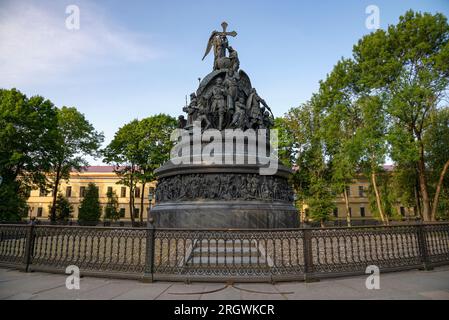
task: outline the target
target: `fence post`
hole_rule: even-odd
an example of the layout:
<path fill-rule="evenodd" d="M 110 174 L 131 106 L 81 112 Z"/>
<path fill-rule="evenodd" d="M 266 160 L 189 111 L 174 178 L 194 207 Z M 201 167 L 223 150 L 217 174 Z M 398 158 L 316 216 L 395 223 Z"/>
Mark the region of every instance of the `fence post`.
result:
<path fill-rule="evenodd" d="M 313 263 L 312 240 L 312 230 L 310 229 L 303 229 L 303 245 L 304 267 L 304 281 L 307 282 L 314 282 L 319 281 L 313 274 Z"/>
<path fill-rule="evenodd" d="M 416 226 L 417 228 L 417 232 L 418 244 L 421 260 L 423 264 L 423 266 L 421 270 L 430 270 L 434 269 L 430 266 L 430 262 L 428 254 L 428 248 L 427 243 L 426 232 L 423 224 L 420 224 Z"/>
<path fill-rule="evenodd" d="M 154 262 L 155 239 L 155 228 L 153 223 L 149 223 L 148 227 L 146 229 L 146 250 L 145 265 L 144 274 L 142 280 L 144 282 L 150 283 L 153 282 Z"/>
<path fill-rule="evenodd" d="M 25 246 L 24 260 L 25 268 L 25 272 L 29 272 L 29 268 L 31 263 L 32 263 L 32 259 L 34 243 L 34 237 L 35 237 L 34 233 L 35 223 L 32 221 L 28 228 Z"/>

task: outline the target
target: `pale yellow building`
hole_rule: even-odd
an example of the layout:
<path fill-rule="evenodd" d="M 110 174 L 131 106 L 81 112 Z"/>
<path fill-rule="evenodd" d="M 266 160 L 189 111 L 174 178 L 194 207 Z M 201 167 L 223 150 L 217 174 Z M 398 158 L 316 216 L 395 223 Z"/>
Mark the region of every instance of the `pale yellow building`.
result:
<path fill-rule="evenodd" d="M 74 210 L 73 214 L 73 220 L 77 219 L 80 204 L 82 200 L 84 191 L 90 182 L 95 183 L 99 189 L 100 204 L 104 208 L 107 202 L 107 195 L 108 189 L 115 190 L 118 199 L 121 216 L 120 220 L 130 221 L 130 210 L 129 206 L 130 192 L 130 188 L 117 183 L 120 179 L 114 172 L 112 166 L 91 166 L 80 172 L 72 172 L 69 182 L 63 181 L 61 184 L 59 190 L 69 201 L 72 205 Z M 369 181 L 363 177 L 359 177 L 348 189 L 349 203 L 352 220 L 375 219 L 370 209 L 369 200 L 367 196 L 369 185 Z M 52 197 L 50 192 L 46 193 L 41 190 L 32 190 L 28 202 L 30 210 L 29 217 L 35 217 L 41 220 L 45 220 L 49 218 L 49 207 L 52 201 Z M 336 209 L 333 214 L 334 219 L 346 220 L 346 215 L 345 202 L 342 196 L 336 197 Z M 148 196 L 149 192 L 154 193 L 155 182 L 145 186 L 144 195 L 144 210 L 143 217 L 146 222 L 147 213 L 150 206 Z M 415 216 L 413 208 L 406 208 L 397 203 L 396 207 L 399 217 L 407 219 Z M 140 214 L 140 197 L 142 190 L 142 185 L 137 185 L 135 192 L 136 199 L 135 204 L 136 211 L 134 216 L 138 218 Z M 307 205 L 304 205 L 299 215 L 304 220 L 307 215 Z M 155 200 L 153 195 L 152 205 L 154 205 Z"/>
<path fill-rule="evenodd" d="M 113 166 L 91 166 L 80 172 L 72 172 L 69 181 L 62 181 L 59 192 L 67 198 L 73 207 L 74 211 L 72 214 L 74 220 L 76 220 L 79 212 L 79 207 L 88 184 L 92 182 L 99 188 L 99 195 L 100 205 L 104 208 L 107 202 L 107 194 L 108 190 L 114 190 L 118 198 L 120 214 L 121 216 L 120 220 L 130 220 L 130 210 L 129 206 L 130 192 L 130 188 L 118 183 L 119 178 L 113 170 Z M 44 220 L 49 218 L 49 207 L 52 201 L 51 192 L 46 192 L 43 190 L 32 190 L 28 200 L 29 212 L 29 217 L 33 217 Z M 146 219 L 148 210 L 150 205 L 148 197 L 150 191 L 154 192 L 155 183 L 146 184 L 144 192 L 144 222 Z M 140 217 L 140 197 L 143 190 L 141 184 L 138 184 L 135 190 L 135 210 L 136 208 L 135 217 Z M 154 196 L 151 204 L 154 205 Z"/>
<path fill-rule="evenodd" d="M 373 214 L 370 208 L 370 204 L 368 196 L 368 193 L 370 182 L 367 178 L 361 175 L 347 188 L 348 199 L 351 218 L 353 220 L 369 220 L 378 219 Z M 397 218 L 406 220 L 416 218 L 415 209 L 404 206 L 398 202 L 394 206 Z M 335 200 L 336 208 L 333 213 L 333 219 L 346 220 L 346 204 L 343 195 L 338 195 Z M 300 214 L 303 221 L 307 216 L 307 204 L 304 204 Z M 384 168 L 387 173 L 392 171 L 394 167 L 390 165 L 385 165 Z"/>

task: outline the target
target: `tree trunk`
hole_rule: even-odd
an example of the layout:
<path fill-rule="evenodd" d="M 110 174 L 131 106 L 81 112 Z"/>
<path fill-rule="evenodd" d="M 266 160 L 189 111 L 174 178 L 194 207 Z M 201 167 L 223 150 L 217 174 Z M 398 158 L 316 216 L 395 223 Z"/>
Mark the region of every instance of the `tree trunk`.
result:
<path fill-rule="evenodd" d="M 134 186 L 133 188 L 134 181 L 133 176 L 134 172 L 132 171 L 131 170 L 130 183 L 130 198 L 129 202 L 130 212 L 130 216 L 132 224 L 133 227 L 135 222 L 134 215 Z"/>
<path fill-rule="evenodd" d="M 419 184 L 416 178 L 415 187 L 414 185 L 415 196 L 416 206 L 417 212 L 416 211 L 415 214 L 417 213 L 421 219 L 423 219 L 422 211 L 421 206 L 420 195 L 419 188 Z"/>
<path fill-rule="evenodd" d="M 56 171 L 56 175 L 54 184 L 52 192 L 52 198 L 53 196 L 51 210 L 50 215 L 50 219 L 52 222 L 56 222 L 56 204 L 58 188 L 59 188 L 60 178 L 61 167 L 59 164 Z"/>
<path fill-rule="evenodd" d="M 436 189 L 433 201 L 432 208 L 431 220 L 434 221 L 436 220 L 436 215 L 438 204 L 439 198 L 441 191 L 444 178 L 445 175 L 449 167 L 449 160 L 448 160 L 443 167 L 442 171 L 441 171 L 438 183 Z"/>
<path fill-rule="evenodd" d="M 389 221 L 383 210 L 380 194 L 378 190 L 377 183 L 376 175 L 375 172 L 372 172 L 371 177 L 372 182 L 374 191 L 375 192 L 376 200 L 377 205 L 380 216 L 383 223 L 383 224 L 388 225 L 389 225 Z"/>
<path fill-rule="evenodd" d="M 140 223 L 143 224 L 143 220 L 144 206 L 144 195 L 145 185 L 145 181 L 144 183 L 143 181 L 142 186 L 140 201 Z"/>
<path fill-rule="evenodd" d="M 347 226 L 350 227 L 351 227 L 351 215 L 350 211 L 348 195 L 347 190 L 345 185 L 344 189 L 344 193 L 343 191 L 345 203 L 346 213 Z"/>
<path fill-rule="evenodd" d="M 420 151 L 420 158 L 418 162 L 418 176 L 420 189 L 422 197 L 422 201 L 423 217 L 424 221 L 430 221 L 431 219 L 431 213 L 430 198 L 428 192 L 427 185 L 427 181 L 425 169 L 424 154 L 423 146 L 421 144 Z"/>

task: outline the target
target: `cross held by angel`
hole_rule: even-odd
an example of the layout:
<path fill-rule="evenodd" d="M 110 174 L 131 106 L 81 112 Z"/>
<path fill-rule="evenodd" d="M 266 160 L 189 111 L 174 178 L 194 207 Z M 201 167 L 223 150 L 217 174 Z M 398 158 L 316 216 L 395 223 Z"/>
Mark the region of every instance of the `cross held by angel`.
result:
<path fill-rule="evenodd" d="M 228 32 L 227 29 L 228 25 L 226 22 L 222 22 L 222 31 L 213 30 L 209 39 L 206 50 L 202 60 L 207 56 L 213 47 L 214 49 L 214 61 L 213 70 L 235 67 L 238 61 L 237 52 L 233 48 L 229 46 L 227 36 L 237 37 L 237 32 L 235 31 Z M 229 53 L 231 57 L 226 57 L 226 49 Z"/>

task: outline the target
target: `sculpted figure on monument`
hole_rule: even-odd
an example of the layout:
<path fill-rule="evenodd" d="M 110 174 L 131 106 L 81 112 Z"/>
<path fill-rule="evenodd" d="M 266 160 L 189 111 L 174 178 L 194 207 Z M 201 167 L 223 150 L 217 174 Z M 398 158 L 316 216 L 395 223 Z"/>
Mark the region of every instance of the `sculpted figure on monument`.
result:
<path fill-rule="evenodd" d="M 274 200 L 293 201 L 293 194 L 286 180 L 267 176 L 260 176 L 256 174 L 209 174 L 205 175 L 199 174 L 192 174 L 188 175 L 182 175 L 182 177 L 161 179 L 156 190 L 156 201 L 189 201 L 197 199 L 218 200 L 229 200 L 233 199 L 250 200 Z"/>
<path fill-rule="evenodd" d="M 245 129 L 246 123 L 246 106 L 244 102 L 244 98 L 242 97 L 241 96 L 235 104 L 235 111 L 231 122 L 230 127 L 235 128 Z"/>
<path fill-rule="evenodd" d="M 207 101 L 202 97 L 198 102 L 198 113 L 197 111 L 198 116 L 196 120 L 200 122 L 201 125 L 201 127 L 204 121 L 206 124 L 204 128 L 206 130 L 211 127 L 211 123 L 209 119 L 209 112 L 210 114 L 209 108 L 207 105 Z"/>
<path fill-rule="evenodd" d="M 221 32 L 214 30 L 209 38 L 209 39 L 203 59 L 207 56 L 211 49 L 214 48 L 214 59 L 213 70 L 216 70 L 230 67 L 231 61 L 226 55 L 226 51 L 228 48 L 228 41 L 227 36 L 235 37 L 238 33 L 234 31 L 230 32 L 226 31 L 228 25 L 225 21 L 221 24 L 223 32 Z"/>
<path fill-rule="evenodd" d="M 221 130 L 223 129 L 223 124 L 226 111 L 226 105 L 225 98 L 227 95 L 226 91 L 223 85 L 223 81 L 220 77 L 216 79 L 216 81 L 215 85 L 213 88 L 211 93 L 212 97 L 211 112 L 218 115 L 219 118 L 218 129 Z"/>
<path fill-rule="evenodd" d="M 182 129 L 185 128 L 186 124 L 187 124 L 187 120 L 185 119 L 183 115 L 180 115 L 178 118 L 178 128 Z"/>
<path fill-rule="evenodd" d="M 235 72 L 237 72 L 240 66 L 240 62 L 239 60 L 237 51 L 230 46 L 228 47 L 230 62 L 231 60 L 231 69 Z"/>
<path fill-rule="evenodd" d="M 224 85 L 226 89 L 227 97 L 227 107 L 228 111 L 232 114 L 235 110 L 234 105 L 237 98 L 238 92 L 238 74 L 236 73 L 231 69 L 229 69 L 226 75 L 225 82 L 224 80 Z"/>
<path fill-rule="evenodd" d="M 191 93 L 190 96 L 190 101 L 189 105 L 184 107 L 183 110 L 185 112 L 188 114 L 187 123 L 187 125 L 192 125 L 195 120 L 197 119 L 198 115 L 198 103 L 197 98 L 195 93 Z"/>
<path fill-rule="evenodd" d="M 252 88 L 249 96 L 247 102 L 247 110 L 249 113 L 249 127 L 255 129 L 259 128 L 259 127 L 263 126 L 263 115 L 265 108 L 270 109 L 266 103 L 258 94 L 255 88 Z M 261 109 L 260 104 L 264 105 Z"/>

